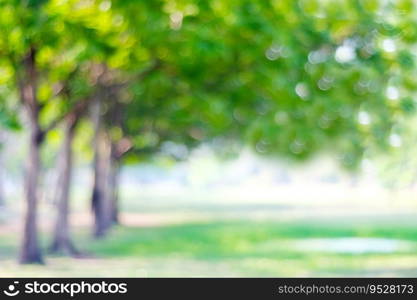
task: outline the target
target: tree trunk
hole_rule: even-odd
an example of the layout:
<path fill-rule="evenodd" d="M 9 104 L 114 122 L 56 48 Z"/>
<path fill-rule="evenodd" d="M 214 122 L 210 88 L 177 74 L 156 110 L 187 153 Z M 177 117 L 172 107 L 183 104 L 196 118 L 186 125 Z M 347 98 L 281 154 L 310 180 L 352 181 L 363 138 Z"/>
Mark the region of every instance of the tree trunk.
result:
<path fill-rule="evenodd" d="M 19 83 L 21 98 L 24 105 L 28 113 L 30 130 L 30 138 L 29 149 L 25 182 L 25 188 L 26 208 L 24 224 L 23 239 L 20 252 L 19 262 L 23 264 L 34 263 L 44 263 L 39 245 L 38 236 L 37 212 L 38 202 L 38 185 L 40 174 L 40 149 L 43 139 L 43 133 L 40 128 L 39 123 L 39 104 L 36 97 L 36 80 L 35 51 L 32 47 L 27 56 L 23 62 L 23 66 L 25 73 L 23 78 Z"/>
<path fill-rule="evenodd" d="M 24 264 L 29 263 L 43 263 L 43 261 L 38 240 L 37 216 L 38 196 L 38 185 L 40 169 L 40 144 L 37 140 L 38 133 L 36 129 L 31 130 L 30 142 L 25 183 L 25 189 L 26 207 L 24 228 L 23 237 L 23 241 L 20 256 L 20 263 Z"/>
<path fill-rule="evenodd" d="M 109 144 L 104 132 L 101 131 L 98 138 L 96 148 L 94 168 L 94 180 L 93 195 L 92 199 L 95 222 L 94 231 L 94 237 L 98 238 L 104 236 L 111 225 L 111 219 L 112 211 L 111 198 L 109 194 L 109 173 L 110 169 L 109 160 L 110 153 Z"/>
<path fill-rule="evenodd" d="M 73 256 L 77 256 L 80 254 L 74 246 L 70 237 L 69 220 L 69 208 L 70 192 L 73 163 L 73 155 L 72 144 L 76 126 L 79 119 L 75 116 L 71 115 L 66 121 L 66 125 L 63 144 L 62 155 L 62 161 L 60 179 L 58 189 L 58 198 L 56 202 L 57 206 L 57 216 L 54 228 L 53 239 L 50 249 L 51 253 L 64 253 Z"/>
<path fill-rule="evenodd" d="M 109 189 L 108 193 L 110 198 L 111 206 L 111 224 L 119 224 L 119 182 L 121 159 L 124 154 L 130 149 L 131 145 L 130 141 L 124 138 L 112 139 L 110 142 L 111 144 L 109 160 Z M 121 132 L 123 132 L 123 105 L 118 99 L 119 96 L 116 91 L 113 97 L 114 100 L 112 104 L 111 111 L 109 115 L 110 126 L 120 129 Z"/>
<path fill-rule="evenodd" d="M 91 106 L 91 118 L 93 125 L 94 132 L 93 145 L 94 149 L 93 172 L 93 182 L 91 203 L 91 207 L 93 214 L 94 221 L 93 236 L 95 236 L 97 220 L 98 208 L 98 203 L 100 198 L 102 194 L 100 187 L 99 172 L 99 168 L 98 164 L 99 162 L 98 143 L 99 135 L 99 131 L 101 127 L 101 106 L 100 99 L 96 99 Z"/>
<path fill-rule="evenodd" d="M 111 224 L 119 224 L 120 220 L 119 219 L 119 186 L 120 166 L 120 162 L 116 152 L 116 145 L 112 144 L 111 149 L 109 168 L 109 189 L 108 193 L 110 198 L 111 206 Z"/>
<path fill-rule="evenodd" d="M 94 148 L 94 178 L 92 198 L 92 207 L 94 219 L 94 223 L 93 236 L 96 238 L 100 238 L 105 236 L 111 224 L 111 205 L 110 198 L 108 194 L 108 174 L 110 166 L 109 164 L 110 154 L 110 148 L 109 141 L 102 127 L 101 112 L 101 104 L 99 99 L 94 103 L 93 110 L 93 121 L 95 129 Z"/>

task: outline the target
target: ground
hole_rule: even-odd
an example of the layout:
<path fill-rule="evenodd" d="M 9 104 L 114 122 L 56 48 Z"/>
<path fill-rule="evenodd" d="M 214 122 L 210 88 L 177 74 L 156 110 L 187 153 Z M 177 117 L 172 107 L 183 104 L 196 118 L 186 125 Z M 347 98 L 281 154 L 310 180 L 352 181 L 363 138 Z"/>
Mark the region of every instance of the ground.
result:
<path fill-rule="evenodd" d="M 378 276 L 417 276 L 417 214 L 413 206 L 398 206 L 398 202 L 376 202 L 365 207 L 359 202 L 351 201 L 347 204 L 342 201 L 313 202 L 293 201 L 207 201 L 195 202 L 188 200 L 173 202 L 147 199 L 145 203 L 128 201 L 123 205 L 122 224 L 113 229 L 107 238 L 95 241 L 90 238 L 89 219 L 86 211 L 75 206 L 72 221 L 74 225 L 74 239 L 78 247 L 89 254 L 87 258 L 75 259 L 62 256 L 47 256 L 45 266 L 19 266 L 16 262 L 18 243 L 18 226 L 12 222 L 3 223 L 0 227 L 0 276 L 68 277 L 72 276 L 91 277 L 101 276 L 108 277 L 198 277 L 202 276 L 217 277 L 243 276 L 247 277 L 298 276 Z M 41 217 L 43 227 L 42 241 L 45 249 L 50 238 L 48 220 L 52 219 L 48 213 L 51 209 L 44 208 Z"/>
<path fill-rule="evenodd" d="M 337 226 L 320 223 L 260 222 L 229 221 L 231 222 L 220 222 L 190 223 L 177 225 L 150 227 L 129 227 L 119 226 L 112 231 L 109 237 L 104 240 L 90 242 L 86 231 L 77 229 L 77 245 L 91 256 L 83 259 L 74 259 L 63 257 L 47 257 L 47 266 L 18 266 L 15 262 L 15 252 L 17 241 L 13 236 L 3 235 L 0 240 L 2 252 L 1 262 L 1 276 L 49 276 L 54 277 L 77 276 L 152 276 L 303 276 L 417 276 L 417 226 L 409 226 L 405 224 L 372 226 L 352 223 Z M 378 250 L 352 251 L 317 249 L 312 242 L 317 238 L 337 241 L 339 237 L 348 238 L 372 238 L 376 241 L 396 240 L 409 241 L 410 248 L 389 250 L 387 254 Z M 305 248 L 296 247 L 304 244 Z"/>

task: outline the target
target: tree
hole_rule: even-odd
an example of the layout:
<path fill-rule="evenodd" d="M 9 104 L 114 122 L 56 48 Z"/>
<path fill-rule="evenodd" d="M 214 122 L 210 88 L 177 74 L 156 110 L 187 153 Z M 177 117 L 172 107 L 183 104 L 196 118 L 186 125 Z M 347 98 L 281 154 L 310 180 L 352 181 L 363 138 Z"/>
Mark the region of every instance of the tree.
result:
<path fill-rule="evenodd" d="M 124 156 L 129 151 L 133 156 L 158 152 L 160 146 L 170 140 L 185 141 L 189 144 L 199 144 L 201 129 L 197 128 L 202 121 L 199 109 L 206 109 L 206 118 L 220 116 L 219 107 L 214 108 L 218 111 L 210 115 L 213 110 L 208 101 L 215 100 L 220 106 L 223 99 L 213 97 L 209 98 L 216 83 L 220 86 L 223 78 L 229 71 L 221 68 L 212 68 L 218 61 L 216 53 L 212 54 L 203 64 L 209 68 L 205 69 L 201 61 L 194 60 L 191 65 L 180 51 L 182 46 L 184 52 L 194 51 L 198 54 L 207 55 L 212 50 L 207 47 L 220 47 L 218 40 L 210 44 L 209 39 L 216 36 L 215 28 L 210 29 L 206 35 L 200 38 L 200 33 L 193 30 L 197 25 L 206 24 L 208 20 L 220 26 L 221 22 L 215 15 L 206 14 L 190 23 L 190 27 L 180 33 L 172 20 L 173 15 L 180 13 L 173 7 L 167 10 L 163 1 L 157 1 L 152 3 L 134 1 L 121 3 L 116 1 L 111 6 L 114 13 L 123 16 L 124 24 L 126 29 L 123 33 L 124 40 L 115 59 L 109 59 L 113 63 L 112 68 L 118 70 L 119 76 L 105 92 L 112 100 L 105 106 L 98 102 L 95 105 L 94 127 L 96 132 L 95 155 L 95 176 L 92 200 L 95 223 L 94 236 L 102 236 L 113 222 L 117 221 L 117 186 L 119 170 Z M 204 73 L 208 74 L 202 87 L 196 88 L 201 81 Z M 207 131 L 217 125 L 205 123 Z M 202 105 L 197 105 L 204 96 L 207 102 Z M 194 92 L 189 85 L 188 80 L 193 83 Z M 148 16 L 152 16 L 152 23 L 148 22 Z M 194 17 L 195 12 L 191 10 L 189 14 Z M 190 43 L 182 43 L 186 38 Z M 217 120 L 219 124 L 227 124 Z M 223 113 L 223 119 L 228 118 Z M 222 131 L 217 129 L 217 134 Z"/>
<path fill-rule="evenodd" d="M 55 252 L 63 252 L 77 257 L 82 253 L 76 249 L 70 237 L 69 214 L 69 208 L 71 177 L 73 166 L 73 153 L 72 146 L 77 124 L 91 105 L 97 108 L 95 115 L 97 119 L 96 133 L 100 132 L 99 128 L 101 111 L 100 107 L 109 101 L 106 89 L 111 79 L 111 74 L 106 69 L 106 63 L 114 54 L 116 48 L 112 43 L 113 36 L 120 34 L 120 25 L 115 25 L 110 23 L 113 17 L 107 9 L 100 9 L 100 1 L 89 4 L 87 12 L 82 13 L 80 19 L 70 27 L 75 33 L 72 39 L 82 45 L 82 52 L 73 58 L 74 72 L 64 89 L 66 93 L 67 100 L 63 110 L 65 115 L 64 136 L 62 154 L 61 178 L 58 190 L 60 192 L 57 218 L 54 228 L 54 235 L 50 251 Z M 104 178 L 106 169 L 95 167 L 96 178 Z M 72 6 L 67 6 L 66 11 L 73 13 L 78 10 L 76 1 Z M 102 144 L 96 137 L 93 142 L 95 148 L 99 150 Z M 93 15 L 97 17 L 97 22 L 89 22 Z M 83 23 L 89 21 L 88 26 Z M 94 166 L 101 166 L 97 162 Z"/>
<path fill-rule="evenodd" d="M 1 1 L 0 6 L 1 19 L 0 28 L 4 33 L 3 38 L 0 42 L 3 50 L 2 57 L 9 65 L 15 78 L 15 87 L 18 92 L 21 103 L 26 112 L 30 134 L 27 167 L 25 181 L 26 212 L 22 246 L 19 261 L 23 263 L 42 263 L 43 259 L 38 240 L 37 217 L 38 195 L 38 187 L 41 169 L 40 160 L 40 149 L 48 132 L 78 109 L 78 98 L 64 101 L 65 110 L 55 114 L 51 113 L 57 104 L 61 105 L 60 96 L 67 88 L 67 82 L 79 65 L 68 59 L 69 56 L 76 57 L 75 61 L 85 61 L 85 55 L 92 54 L 91 49 L 108 50 L 99 39 L 94 40 L 94 34 L 101 31 L 90 27 L 85 22 L 95 14 L 98 4 L 94 3 L 86 7 L 82 6 L 75 10 L 71 10 L 76 6 L 77 1 L 62 3 L 54 1 L 36 1 Z M 86 39 L 94 45 L 85 48 Z M 57 63 L 61 66 L 57 69 L 50 68 L 55 64 L 55 68 Z M 12 38 L 17 35 L 25 38 Z"/>

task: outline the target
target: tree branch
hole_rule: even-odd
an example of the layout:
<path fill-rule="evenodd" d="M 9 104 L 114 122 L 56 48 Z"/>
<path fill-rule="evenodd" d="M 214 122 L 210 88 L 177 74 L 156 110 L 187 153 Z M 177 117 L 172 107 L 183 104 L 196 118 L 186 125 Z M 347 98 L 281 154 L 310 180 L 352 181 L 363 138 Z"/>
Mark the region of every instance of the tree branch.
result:
<path fill-rule="evenodd" d="M 43 134 L 45 134 L 52 130 L 59 125 L 60 122 L 68 118 L 72 118 L 75 117 L 77 118 L 86 111 L 86 109 L 89 104 L 94 98 L 95 97 L 88 97 L 79 101 L 75 104 L 73 108 L 54 119 L 46 128 L 42 130 Z"/>
<path fill-rule="evenodd" d="M 122 83 L 112 85 L 112 88 L 119 89 L 123 88 L 135 81 L 139 82 L 144 80 L 144 79 L 162 66 L 162 61 L 159 59 L 155 59 L 152 64 L 152 65 L 145 69 L 139 72 L 130 79 Z"/>
<path fill-rule="evenodd" d="M 46 128 L 42 130 L 43 135 L 44 135 L 59 125 L 60 122 L 69 117 L 77 117 L 83 113 L 86 109 L 88 105 L 96 96 L 91 96 L 79 101 L 72 109 L 64 113 L 53 120 Z M 152 65 L 135 76 L 134 79 L 141 81 L 161 66 L 161 61 L 157 58 Z M 117 91 L 131 83 L 131 81 L 127 81 L 122 83 L 117 83 L 106 86 L 99 85 L 99 89 L 107 88 L 111 90 L 114 89 Z M 75 75 L 79 68 L 76 68 L 69 76 L 65 82 L 68 83 L 71 77 Z M 65 83 L 63 87 L 57 93 L 62 93 L 68 90 Z"/>

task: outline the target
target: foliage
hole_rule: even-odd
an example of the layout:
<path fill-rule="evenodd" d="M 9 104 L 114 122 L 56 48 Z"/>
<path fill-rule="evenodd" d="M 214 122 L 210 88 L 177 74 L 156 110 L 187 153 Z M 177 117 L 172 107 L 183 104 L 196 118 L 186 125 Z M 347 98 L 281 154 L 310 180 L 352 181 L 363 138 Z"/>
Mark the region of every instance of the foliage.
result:
<path fill-rule="evenodd" d="M 414 112 L 415 106 L 413 91 L 416 87 L 413 46 L 417 38 L 412 1 L 342 1 L 336 6 L 329 1 L 209 1 L 63 1 L 2 1 L 0 6 L 1 50 L 1 65 L 10 82 L 20 73 L 20 61 L 31 47 L 36 45 L 38 66 L 40 70 L 38 96 L 42 105 L 42 123 L 47 124 L 63 111 L 67 111 L 78 101 L 100 88 L 93 76 L 96 64 L 104 64 L 110 74 L 107 83 L 123 85 L 111 98 L 106 110 L 111 111 L 115 102 L 123 106 L 123 124 L 109 124 L 116 139 L 129 135 L 136 150 L 132 155 L 152 154 L 168 142 L 192 146 L 218 139 L 252 145 L 258 153 L 304 160 L 323 148 L 332 150 L 346 167 L 356 167 L 368 149 L 390 150 L 393 137 L 398 135 L 403 117 Z M 65 87 L 72 95 L 59 93 Z M 153 70 L 142 77 L 148 68 Z"/>

